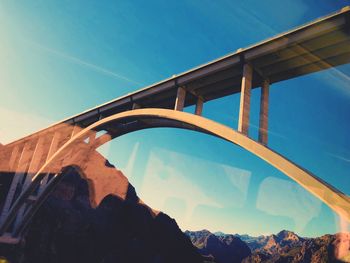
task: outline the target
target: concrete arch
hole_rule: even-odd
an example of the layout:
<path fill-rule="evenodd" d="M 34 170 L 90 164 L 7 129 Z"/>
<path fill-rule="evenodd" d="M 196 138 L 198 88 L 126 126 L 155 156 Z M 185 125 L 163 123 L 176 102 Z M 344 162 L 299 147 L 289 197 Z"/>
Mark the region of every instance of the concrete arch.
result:
<path fill-rule="evenodd" d="M 229 127 L 203 117 L 184 112 L 164 109 L 148 108 L 150 109 L 138 109 L 119 113 L 103 119 L 91 125 L 80 132 L 73 137 L 58 150 L 44 165 L 33 178 L 32 183 L 19 197 L 12 207 L 6 219 L 0 229 L 0 232 L 5 231 L 15 217 L 16 213 L 29 195 L 34 191 L 35 187 L 42 179 L 42 172 L 76 141 L 83 139 L 91 130 L 98 130 L 98 128 L 103 127 L 118 121 L 128 120 L 131 123 L 136 120 L 145 120 L 140 124 L 130 125 L 129 128 L 122 128 L 113 137 L 117 137 L 130 132 L 147 128 L 158 127 L 174 127 L 194 130 L 213 135 L 238 145 L 262 159 L 276 168 L 292 179 L 312 194 L 321 200 L 337 213 L 350 222 L 350 201 L 349 197 L 311 173 L 274 151 Z M 52 186 L 59 180 L 59 176 L 55 176 L 50 182 L 48 186 L 39 197 L 35 204 L 30 208 L 35 212 L 53 187 Z M 108 140 L 102 140 L 102 143 L 94 146 L 97 147 Z"/>

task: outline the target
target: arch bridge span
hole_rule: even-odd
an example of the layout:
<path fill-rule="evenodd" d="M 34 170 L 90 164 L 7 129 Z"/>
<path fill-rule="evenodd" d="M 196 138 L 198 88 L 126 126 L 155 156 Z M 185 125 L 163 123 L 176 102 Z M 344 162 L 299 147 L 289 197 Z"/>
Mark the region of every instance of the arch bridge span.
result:
<path fill-rule="evenodd" d="M 114 138 L 133 131 L 155 127 L 172 127 L 192 130 L 213 135 L 242 147 L 278 169 L 325 203 L 337 213 L 350 222 L 350 198 L 309 172 L 268 147 L 268 117 L 270 84 L 340 65 L 350 62 L 350 8 L 346 7 L 340 11 L 250 47 L 238 50 L 232 54 L 117 99 L 62 121 L 38 132 L 6 145 L 0 145 L 0 170 L 2 178 L 7 177 L 11 178 L 9 189 L 0 189 L 3 200 L 0 200 L 0 242 L 9 243 L 18 243 L 32 216 L 59 181 L 61 168 L 67 165 L 84 162 L 83 153 L 94 153 L 97 147 Z M 236 93 L 240 93 L 240 101 L 237 131 L 201 116 L 204 102 Z M 250 94 L 252 88 L 261 88 L 259 135 L 257 142 L 249 137 Z M 195 105 L 195 114 L 183 113 L 183 107 Z M 93 192 L 97 194 L 102 190 L 95 185 Z M 106 131 L 103 135 L 99 136 L 99 131 Z"/>
<path fill-rule="evenodd" d="M 5 232 L 7 227 L 16 219 L 16 216 L 22 207 L 40 184 L 52 164 L 59 161 L 67 155 L 69 151 L 75 148 L 76 144 L 88 138 L 91 139 L 91 131 L 100 131 L 105 129 L 109 126 L 122 128 L 112 134 L 105 134 L 90 141 L 91 147 L 86 148 L 89 151 L 94 150 L 110 140 L 131 132 L 143 129 L 159 127 L 171 127 L 192 130 L 212 135 L 230 142 L 241 147 L 262 159 L 282 172 L 325 203 L 337 213 L 341 216 L 350 221 L 350 203 L 348 197 L 319 178 L 311 173 L 295 164 L 291 161 L 260 143 L 231 128 L 203 117 L 175 110 L 159 109 L 137 109 L 113 115 L 97 122 L 84 129 L 75 135 L 60 148 L 41 168 L 32 179 L 31 185 L 22 192 L 13 205 L 6 220 L 1 227 L 0 231 Z M 30 219 L 33 214 L 59 181 L 61 173 L 57 173 L 57 175 L 51 179 L 47 186 L 37 197 L 36 203 L 28 207 L 20 222 L 16 223 L 15 236 L 19 236 Z M 70 159 L 68 159 L 66 165 L 70 165 Z M 104 195 L 111 194 L 107 191 Z"/>

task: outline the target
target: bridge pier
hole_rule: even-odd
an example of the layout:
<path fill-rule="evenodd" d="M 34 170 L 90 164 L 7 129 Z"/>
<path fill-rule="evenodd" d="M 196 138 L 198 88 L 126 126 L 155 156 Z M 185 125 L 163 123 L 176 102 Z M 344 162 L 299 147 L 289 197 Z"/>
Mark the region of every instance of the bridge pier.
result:
<path fill-rule="evenodd" d="M 43 136 L 41 136 L 36 143 L 35 148 L 32 154 L 33 154 L 32 160 L 31 161 L 29 165 L 28 171 L 24 184 L 24 188 L 26 188 L 31 182 L 32 178 L 39 169 L 40 167 L 42 157 L 44 153 L 45 143 L 45 137 Z"/>
<path fill-rule="evenodd" d="M 74 125 L 72 129 L 72 131 L 70 137 L 71 138 L 81 131 L 83 129 L 77 125 Z M 58 132 L 56 132 L 54 136 L 59 136 Z M 58 139 L 59 141 L 59 138 Z"/>
<path fill-rule="evenodd" d="M 49 160 L 54 153 L 58 150 L 59 144 L 61 140 L 61 134 L 59 131 L 55 131 L 53 136 L 51 140 L 49 149 L 47 155 L 45 159 L 45 163 Z M 43 178 L 40 184 L 39 189 L 39 193 L 41 193 L 45 187 L 48 181 L 50 172 L 47 172 L 45 176 Z M 72 135 L 70 136 L 74 136 L 79 130 L 77 126 L 74 126 L 72 131 Z"/>
<path fill-rule="evenodd" d="M 261 90 L 260 109 L 260 115 L 259 130 L 259 134 L 258 141 L 264 145 L 267 145 L 268 139 L 268 117 L 269 97 L 269 80 L 265 79 L 262 84 Z"/>
<path fill-rule="evenodd" d="M 184 111 L 183 110 L 185 103 L 186 90 L 182 87 L 179 87 L 177 90 L 177 94 L 175 102 L 174 110 L 180 111 Z"/>
<path fill-rule="evenodd" d="M 251 64 L 247 63 L 243 65 L 243 72 L 241 86 L 240 108 L 239 109 L 238 131 L 246 135 L 248 135 L 249 126 L 250 104 L 250 100 L 252 84 L 253 70 Z"/>
<path fill-rule="evenodd" d="M 26 189 L 31 183 L 33 177 L 40 168 L 41 160 L 44 153 L 45 141 L 45 137 L 41 136 L 36 143 L 35 148 L 32 154 L 33 156 L 30 162 L 28 170 L 24 183 L 22 187 L 22 191 Z M 21 221 L 23 217 L 25 210 L 26 206 L 22 206 L 18 213 L 15 223 L 15 228 Z"/>
<path fill-rule="evenodd" d="M 7 171 L 11 172 L 9 171 L 14 171 L 15 167 L 15 163 L 18 158 L 19 153 L 20 155 L 20 150 L 18 145 L 15 145 L 12 150 L 11 157 L 9 163 L 9 170 Z"/>
<path fill-rule="evenodd" d="M 204 101 L 202 97 L 198 97 L 197 100 L 195 108 L 195 114 L 201 116 L 202 114 L 203 107 Z"/>

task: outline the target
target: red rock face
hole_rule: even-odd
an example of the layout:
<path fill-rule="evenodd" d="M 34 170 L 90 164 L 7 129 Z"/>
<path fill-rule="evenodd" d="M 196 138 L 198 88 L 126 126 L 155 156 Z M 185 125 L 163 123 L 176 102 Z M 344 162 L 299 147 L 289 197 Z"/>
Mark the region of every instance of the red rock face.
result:
<path fill-rule="evenodd" d="M 74 145 L 74 150 L 68 150 L 68 153 L 64 154 L 61 160 L 55 162 L 54 170 L 59 169 L 60 166 L 73 166 L 78 167 L 81 176 L 88 182 L 90 199 L 92 207 L 97 207 L 105 196 L 112 194 L 125 200 L 128 186 L 128 179 L 118 170 L 114 166 L 106 165 L 108 162 L 102 155 L 95 150 L 91 150 L 87 144 L 81 142 Z"/>
<path fill-rule="evenodd" d="M 51 166 L 50 171 L 56 171 L 62 166 L 73 166 L 77 167 L 82 177 L 87 181 L 89 189 L 89 197 L 90 203 L 93 208 L 97 207 L 105 197 L 111 194 L 125 200 L 127 194 L 129 183 L 127 177 L 119 170 L 112 165 L 109 164 L 108 160 L 103 157 L 100 153 L 95 150 L 91 150 L 87 144 L 82 142 L 74 144 L 74 151 L 70 150 L 60 159 Z M 152 214 L 157 215 L 158 211 L 154 210 L 147 206 Z M 139 204 L 144 204 L 140 199 Z"/>
<path fill-rule="evenodd" d="M 0 246 L 0 256 L 4 256 L 12 262 L 25 263 L 75 263 L 79 262 L 90 263 L 101 262 L 105 263 L 120 262 L 150 262 L 168 263 L 187 262 L 203 262 L 202 258 L 190 241 L 179 228 L 175 220 L 160 212 L 156 212 L 140 201 L 133 187 L 129 183 L 126 177 L 97 152 L 93 151 L 82 155 L 83 146 L 72 155 L 73 166 L 65 168 L 60 182 L 32 220 L 22 243 L 15 247 Z"/>

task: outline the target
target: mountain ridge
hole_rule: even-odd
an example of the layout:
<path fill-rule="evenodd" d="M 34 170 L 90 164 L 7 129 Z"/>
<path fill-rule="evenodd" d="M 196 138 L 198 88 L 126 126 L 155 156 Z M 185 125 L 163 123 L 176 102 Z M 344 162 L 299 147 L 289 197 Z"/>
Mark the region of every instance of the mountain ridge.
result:
<path fill-rule="evenodd" d="M 189 236 L 193 244 L 203 256 L 211 256 L 211 262 L 223 263 L 232 262 L 242 262 L 246 263 L 251 262 L 310 262 L 314 263 L 323 262 L 350 262 L 350 233 L 325 234 L 319 237 L 301 237 L 292 231 L 282 230 L 276 234 L 266 235 L 262 235 L 255 237 L 245 234 L 241 235 L 237 234 L 227 234 L 219 231 L 212 233 L 208 230 L 192 231 L 187 231 L 183 232 Z M 233 237 L 246 244 L 251 253 L 241 253 L 241 258 L 235 261 L 231 261 L 216 257 L 221 252 L 217 250 L 225 250 L 229 249 L 218 246 L 215 247 L 210 244 L 203 242 L 208 236 L 212 240 L 223 240 L 229 237 Z M 231 249 L 241 249 L 245 246 L 240 243 L 240 246 L 232 246 Z M 225 253 L 230 253 L 226 251 Z"/>

